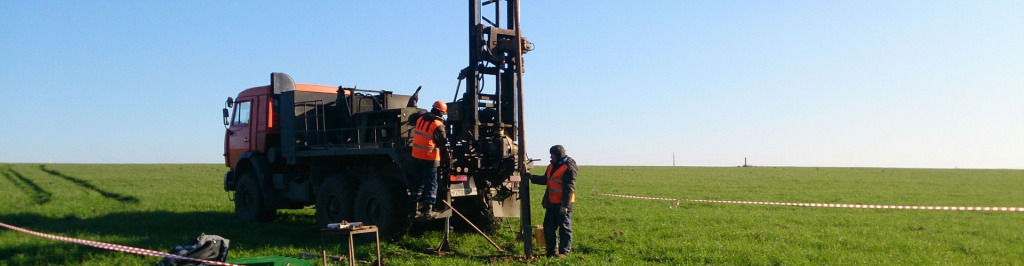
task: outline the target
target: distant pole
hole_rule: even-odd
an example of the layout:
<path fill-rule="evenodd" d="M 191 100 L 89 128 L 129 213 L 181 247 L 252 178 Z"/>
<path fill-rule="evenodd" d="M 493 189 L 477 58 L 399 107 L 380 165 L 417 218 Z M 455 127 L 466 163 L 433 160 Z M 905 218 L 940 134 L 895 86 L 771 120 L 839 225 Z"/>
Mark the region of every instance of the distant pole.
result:
<path fill-rule="evenodd" d="M 673 151 L 672 158 L 672 166 L 675 167 L 676 165 L 675 158 L 675 154 Z"/>

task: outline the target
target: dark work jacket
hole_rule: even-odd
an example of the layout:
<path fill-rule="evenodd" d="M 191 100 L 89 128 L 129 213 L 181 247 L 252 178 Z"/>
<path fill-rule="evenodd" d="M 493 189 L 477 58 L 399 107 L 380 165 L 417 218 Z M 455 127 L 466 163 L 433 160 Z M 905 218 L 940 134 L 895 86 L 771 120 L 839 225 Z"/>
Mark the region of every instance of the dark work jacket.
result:
<path fill-rule="evenodd" d="M 441 160 L 447 160 L 447 138 L 445 130 L 445 126 L 439 126 L 433 133 L 434 140 L 435 144 L 441 153 Z M 441 118 L 429 112 L 425 112 L 423 113 L 414 114 L 410 116 L 410 123 L 415 126 L 415 125 L 419 119 L 424 119 L 428 121 L 437 120 L 445 121 Z M 416 158 L 413 158 L 414 165 L 420 167 L 433 167 L 435 168 L 440 166 L 440 161 L 424 160 Z"/>
<path fill-rule="evenodd" d="M 545 193 L 543 197 L 542 206 L 545 208 L 551 208 L 566 207 L 567 209 L 572 210 L 575 202 L 570 202 L 570 200 L 575 193 L 575 182 L 578 170 L 576 163 L 571 157 L 566 156 L 567 158 L 566 163 L 568 167 L 564 173 L 562 178 L 563 184 L 563 198 L 561 204 L 554 204 L 550 203 L 547 190 L 545 188 Z M 535 184 L 547 186 L 547 176 L 542 176 L 530 175 L 530 181 Z M 555 162 L 551 162 L 552 172 L 562 166 Z"/>

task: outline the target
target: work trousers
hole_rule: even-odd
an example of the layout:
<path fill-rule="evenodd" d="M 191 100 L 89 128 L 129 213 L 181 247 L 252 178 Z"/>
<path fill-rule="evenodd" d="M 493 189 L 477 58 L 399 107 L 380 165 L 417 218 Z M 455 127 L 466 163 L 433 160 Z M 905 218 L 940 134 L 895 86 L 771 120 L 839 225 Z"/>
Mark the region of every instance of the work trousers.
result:
<path fill-rule="evenodd" d="M 414 201 L 426 204 L 432 206 L 435 204 L 438 184 L 437 177 L 437 168 L 431 167 L 413 166 L 413 189 L 412 194 Z"/>
<path fill-rule="evenodd" d="M 546 209 L 546 211 L 543 223 L 547 253 L 549 255 L 554 255 L 556 246 L 558 249 L 558 254 L 567 254 L 571 251 L 572 237 L 572 230 L 571 221 L 573 212 L 569 210 L 566 215 L 562 215 L 559 211 L 559 207 L 555 206 Z M 556 238 L 556 229 L 557 231 L 557 238 Z"/>

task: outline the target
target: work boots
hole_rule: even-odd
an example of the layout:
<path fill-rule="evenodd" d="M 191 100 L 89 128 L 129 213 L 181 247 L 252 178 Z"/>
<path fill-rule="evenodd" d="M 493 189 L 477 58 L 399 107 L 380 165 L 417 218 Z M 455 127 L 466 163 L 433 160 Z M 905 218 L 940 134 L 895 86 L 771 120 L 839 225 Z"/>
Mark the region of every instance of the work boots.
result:
<path fill-rule="evenodd" d="M 424 203 L 420 203 L 418 207 L 417 214 L 417 216 L 427 218 L 425 217 L 429 217 L 429 214 L 432 208 L 431 204 Z"/>

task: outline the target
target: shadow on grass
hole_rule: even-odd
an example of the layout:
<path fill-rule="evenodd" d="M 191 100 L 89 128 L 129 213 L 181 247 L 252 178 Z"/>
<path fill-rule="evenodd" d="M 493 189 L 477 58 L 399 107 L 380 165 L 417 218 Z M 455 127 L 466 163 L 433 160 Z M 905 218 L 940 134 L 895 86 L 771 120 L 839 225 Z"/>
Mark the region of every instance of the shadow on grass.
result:
<path fill-rule="evenodd" d="M 69 181 L 74 183 L 82 187 L 95 191 L 99 193 L 103 196 L 107 198 L 112 199 L 119 201 L 123 203 L 131 203 L 136 204 L 139 202 L 138 198 L 131 196 L 120 195 L 120 194 L 109 192 L 99 188 L 85 180 L 73 177 L 54 170 L 47 169 L 44 165 L 39 165 L 39 169 L 51 175 L 62 178 Z"/>
<path fill-rule="evenodd" d="M 33 200 L 34 204 L 41 205 L 51 201 L 52 193 L 45 190 L 35 183 L 30 179 L 26 178 L 18 172 L 6 166 L 2 171 L 2 175 L 19 189 L 30 196 Z"/>
<path fill-rule="evenodd" d="M 485 241 L 478 232 L 468 227 L 458 227 L 453 222 L 450 241 L 453 252 L 438 255 L 438 251 L 444 228 L 444 220 L 433 221 L 414 223 L 406 237 L 406 241 L 391 243 L 403 250 L 415 253 L 419 256 L 425 255 L 430 257 L 434 256 L 459 260 L 464 260 L 487 264 L 520 264 L 532 262 L 523 257 L 523 247 L 520 241 L 509 241 L 509 235 L 516 235 L 502 226 L 493 231 L 485 232 L 504 252 L 500 252 Z M 395 256 L 401 254 L 385 254 L 385 257 Z M 466 246 L 471 242 L 481 246 Z M 429 238 L 429 241 L 422 241 Z"/>
<path fill-rule="evenodd" d="M 231 240 L 231 250 L 265 250 L 268 246 L 293 248 L 319 254 L 319 233 L 307 215 L 282 214 L 277 221 L 270 223 L 251 223 L 238 220 L 233 213 L 219 212 L 190 212 L 180 213 L 160 211 L 148 212 L 117 213 L 93 218 L 83 219 L 71 216 L 55 218 L 31 214 L 0 215 L 0 222 L 41 233 L 109 243 L 166 252 L 177 245 L 181 245 L 202 233 L 219 235 Z M 69 265 L 81 263 L 82 259 L 109 251 L 56 240 L 18 242 L 4 245 L 0 252 L 0 264 Z M 28 257 L 27 261 L 14 261 L 17 254 L 24 254 L 22 258 Z M 297 254 L 263 254 L 267 255 L 287 255 L 293 256 Z M 152 260 L 155 264 L 160 259 L 153 256 Z M 0 232 L 9 230 L 0 227 Z"/>
<path fill-rule="evenodd" d="M 166 252 L 175 246 L 183 244 L 202 233 L 222 236 L 231 240 L 231 252 L 228 259 L 240 258 L 238 251 L 244 251 L 247 257 L 277 255 L 296 256 L 300 253 L 320 254 L 320 230 L 315 227 L 315 216 L 297 212 L 279 212 L 276 221 L 269 223 L 243 222 L 230 212 L 179 212 L 156 211 L 114 213 L 98 217 L 82 218 L 73 216 L 51 217 L 35 214 L 0 214 L 0 222 L 45 234 L 95 241 Z M 122 255 L 109 255 L 117 252 L 23 234 L 0 228 L 0 243 L 4 243 L 0 249 L 0 265 L 75 265 L 95 258 Z M 443 229 L 443 223 L 433 222 L 420 225 L 422 231 L 412 233 L 405 240 L 390 243 L 399 249 L 382 249 L 385 259 L 411 255 L 407 252 L 436 256 L 432 252 L 438 243 L 414 240 L 426 231 Z M 526 262 L 521 257 L 521 246 L 503 242 L 501 247 L 509 252 L 492 255 L 473 255 L 456 249 L 456 253 L 444 256 L 484 263 L 513 263 Z M 326 241 L 329 254 L 341 256 L 339 250 L 347 245 L 339 238 L 330 237 Z M 480 238 L 476 233 L 459 233 L 452 238 Z M 372 247 L 366 241 L 357 239 L 356 249 Z M 145 261 L 159 262 L 160 258 L 146 256 Z M 367 259 L 366 255 L 357 251 L 357 259 Z M 123 256 L 143 256 L 124 253 Z"/>

